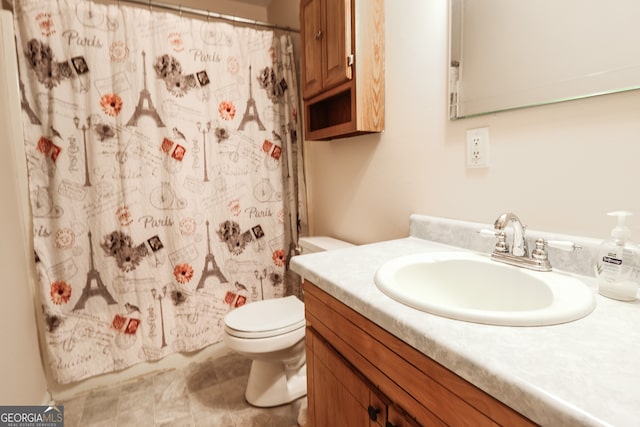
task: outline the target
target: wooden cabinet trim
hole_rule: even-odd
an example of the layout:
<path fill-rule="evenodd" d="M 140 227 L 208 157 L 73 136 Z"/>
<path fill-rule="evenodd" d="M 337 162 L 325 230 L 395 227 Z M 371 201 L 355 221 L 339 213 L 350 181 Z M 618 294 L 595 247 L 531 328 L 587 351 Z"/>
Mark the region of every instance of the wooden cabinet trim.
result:
<path fill-rule="evenodd" d="M 363 17 L 357 21 L 358 28 L 354 36 L 355 51 L 354 70 L 356 85 L 356 101 L 357 123 L 360 128 L 375 131 L 384 131 L 385 105 L 385 41 L 384 2 L 380 0 L 360 0 L 355 2 L 355 16 Z"/>
<path fill-rule="evenodd" d="M 315 377 L 314 376 L 315 367 L 313 354 L 315 353 L 315 349 L 313 345 L 313 334 L 307 333 L 305 335 L 306 363 L 307 377 L 307 399 L 309 403 L 307 411 L 307 417 L 310 421 L 316 419 L 313 402 L 316 402 L 314 382 Z"/>

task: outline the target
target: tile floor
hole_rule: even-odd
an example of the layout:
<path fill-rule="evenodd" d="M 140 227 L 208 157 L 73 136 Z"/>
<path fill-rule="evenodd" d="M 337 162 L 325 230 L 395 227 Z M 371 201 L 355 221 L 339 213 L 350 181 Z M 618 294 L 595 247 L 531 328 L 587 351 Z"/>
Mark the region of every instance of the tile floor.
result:
<path fill-rule="evenodd" d="M 244 392 L 248 377 L 251 360 L 232 352 L 218 358 L 190 364 L 184 368 L 152 373 L 120 384 L 93 390 L 63 402 L 66 427 L 112 427 L 117 426 L 130 427 L 182 426 L 241 427 L 297 427 L 298 414 L 303 398 L 281 407 L 264 409 L 251 407 L 245 400 Z"/>

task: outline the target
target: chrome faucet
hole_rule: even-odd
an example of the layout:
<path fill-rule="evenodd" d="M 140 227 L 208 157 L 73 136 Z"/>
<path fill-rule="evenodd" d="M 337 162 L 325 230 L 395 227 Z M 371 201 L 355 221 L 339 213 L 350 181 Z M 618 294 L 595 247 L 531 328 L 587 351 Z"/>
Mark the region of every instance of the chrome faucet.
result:
<path fill-rule="evenodd" d="M 493 227 L 497 230 L 504 230 L 506 226 L 510 223 L 512 224 L 514 231 L 513 242 L 511 252 L 512 256 L 528 256 L 528 250 L 525 238 L 525 226 L 523 226 L 518 216 L 510 212 L 502 214 L 495 222 Z"/>
<path fill-rule="evenodd" d="M 492 253 L 491 258 L 496 261 L 505 263 L 538 271 L 551 271 L 552 267 L 548 258 L 547 246 L 567 251 L 571 251 L 581 249 L 581 246 L 567 241 L 548 241 L 540 238 L 535 241 L 535 249 L 529 254 L 527 242 L 525 238 L 525 234 L 526 226 L 523 226 L 518 216 L 511 212 L 507 212 L 499 216 L 494 225 L 494 230 L 479 230 L 480 234 L 486 236 L 497 237 L 498 240 Z M 506 241 L 506 234 L 504 230 L 508 225 L 512 225 L 514 232 L 513 241 L 511 247 Z"/>

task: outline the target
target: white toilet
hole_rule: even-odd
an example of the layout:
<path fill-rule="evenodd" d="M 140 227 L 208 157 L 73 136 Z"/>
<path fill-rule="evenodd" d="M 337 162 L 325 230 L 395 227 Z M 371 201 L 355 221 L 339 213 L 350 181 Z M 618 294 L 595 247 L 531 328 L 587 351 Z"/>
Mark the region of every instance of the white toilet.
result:
<path fill-rule="evenodd" d="M 295 295 L 251 303 L 240 307 L 228 313 L 224 319 L 225 325 L 223 339 L 227 346 L 253 360 L 245 395 L 247 402 L 258 407 L 270 407 L 285 404 L 306 395 L 305 332 L 304 304 Z M 298 240 L 304 254 L 341 248 L 353 245 L 342 241 L 327 237 L 305 237 Z"/>

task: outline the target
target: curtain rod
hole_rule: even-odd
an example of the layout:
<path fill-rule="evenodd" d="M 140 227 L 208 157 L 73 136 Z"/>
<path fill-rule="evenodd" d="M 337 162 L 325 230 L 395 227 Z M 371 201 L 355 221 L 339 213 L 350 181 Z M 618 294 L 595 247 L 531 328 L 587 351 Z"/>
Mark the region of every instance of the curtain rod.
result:
<path fill-rule="evenodd" d="M 267 28 L 276 29 L 289 32 L 299 33 L 301 30 L 289 27 L 253 20 L 245 18 L 222 14 L 201 9 L 198 9 L 171 4 L 158 2 L 154 0 L 122 0 L 123 2 L 135 4 L 151 8 L 158 8 L 180 13 L 187 13 L 203 17 L 228 21 L 233 23 L 237 23 Z"/>

